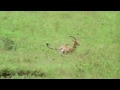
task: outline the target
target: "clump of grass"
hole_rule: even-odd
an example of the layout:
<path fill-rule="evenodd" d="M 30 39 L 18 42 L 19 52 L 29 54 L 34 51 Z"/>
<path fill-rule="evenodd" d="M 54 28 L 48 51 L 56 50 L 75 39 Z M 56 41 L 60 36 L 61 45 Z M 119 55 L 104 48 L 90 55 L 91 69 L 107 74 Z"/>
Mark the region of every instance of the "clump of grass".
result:
<path fill-rule="evenodd" d="M 13 71 L 8 68 L 5 68 L 1 70 L 0 73 L 0 77 L 9 78 L 11 78 L 12 74 L 13 76 Z"/>
<path fill-rule="evenodd" d="M 7 51 L 12 50 L 16 50 L 16 46 L 15 41 L 14 42 L 11 38 L 6 37 L 2 38 L 4 51 L 5 50 L 9 50 Z"/>
<path fill-rule="evenodd" d="M 25 70 L 21 69 L 23 70 L 19 69 L 15 69 L 5 68 L 1 70 L 0 73 L 0 78 L 11 78 L 17 75 L 18 76 L 30 76 L 39 77 L 43 77 L 47 75 L 42 71 L 40 70 Z"/>

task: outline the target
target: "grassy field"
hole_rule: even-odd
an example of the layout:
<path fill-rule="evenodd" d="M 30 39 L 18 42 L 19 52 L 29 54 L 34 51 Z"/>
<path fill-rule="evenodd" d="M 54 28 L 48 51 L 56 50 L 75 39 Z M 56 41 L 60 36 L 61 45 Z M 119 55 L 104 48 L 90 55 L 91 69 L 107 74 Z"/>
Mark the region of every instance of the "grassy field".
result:
<path fill-rule="evenodd" d="M 114 11 L 103 11 L 99 12 L 91 11 L 63 11 L 53 11 L 55 12 L 49 11 L 41 11 L 37 12 L 33 11 L 21 11 L 17 12 L 13 11 L 1 11 L 0 14 L 0 78 L 23 79 L 64 79 L 90 79 L 94 79 L 98 78 L 102 79 L 106 78 L 109 79 L 113 78 L 114 79 L 120 79 L 120 24 L 119 26 L 120 18 L 120 12 Z M 72 38 L 68 37 L 71 35 L 75 37 L 80 41 L 80 46 L 78 46 L 75 52 L 67 54 L 60 55 L 57 51 L 52 50 L 46 47 L 46 43 L 49 42 L 52 47 L 58 47 L 61 45 L 66 44 L 73 45 Z"/>

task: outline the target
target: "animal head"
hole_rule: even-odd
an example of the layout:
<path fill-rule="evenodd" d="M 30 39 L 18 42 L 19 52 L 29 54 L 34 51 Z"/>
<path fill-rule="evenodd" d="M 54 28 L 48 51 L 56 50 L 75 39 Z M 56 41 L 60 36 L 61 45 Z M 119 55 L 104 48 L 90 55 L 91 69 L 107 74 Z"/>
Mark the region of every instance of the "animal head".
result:
<path fill-rule="evenodd" d="M 69 36 L 74 39 L 74 41 L 73 39 L 74 45 L 78 46 L 76 45 L 80 45 L 79 41 L 74 37 L 73 36 Z"/>

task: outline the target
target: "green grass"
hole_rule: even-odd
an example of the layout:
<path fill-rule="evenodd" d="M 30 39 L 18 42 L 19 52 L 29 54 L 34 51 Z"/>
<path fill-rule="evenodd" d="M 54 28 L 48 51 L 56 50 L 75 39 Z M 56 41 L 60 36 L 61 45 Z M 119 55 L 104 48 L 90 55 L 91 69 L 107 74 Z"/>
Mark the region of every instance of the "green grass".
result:
<path fill-rule="evenodd" d="M 37 12 L 33 11 L 29 11 L 23 12 L 25 11 L 18 12 L 12 11 L 6 12 L 8 11 L 1 11 L 0 14 L 0 71 L 0 78 L 23 79 L 21 78 L 31 79 L 29 78 L 40 79 L 55 79 L 60 78 L 58 79 L 65 78 L 67 79 L 72 78 L 79 79 L 94 78 L 92 79 L 98 78 L 102 79 L 106 78 L 109 79 L 113 78 L 116 79 L 120 79 L 120 27 L 119 23 L 120 19 L 120 12 L 114 11 L 103 11 L 99 12 L 91 11 L 87 12 L 87 11 L 80 12 L 76 11 L 71 12 L 63 11 L 53 11 L 55 12 L 49 11 L 41 11 Z M 70 37 L 69 38 L 70 34 L 80 40 L 80 45 L 75 52 L 61 56 L 57 51 L 51 50 L 46 47 L 46 42 L 50 43 L 52 47 L 58 47 L 63 44 L 69 43 L 71 46 L 73 42 Z M 15 43 L 10 43 L 12 41 Z"/>

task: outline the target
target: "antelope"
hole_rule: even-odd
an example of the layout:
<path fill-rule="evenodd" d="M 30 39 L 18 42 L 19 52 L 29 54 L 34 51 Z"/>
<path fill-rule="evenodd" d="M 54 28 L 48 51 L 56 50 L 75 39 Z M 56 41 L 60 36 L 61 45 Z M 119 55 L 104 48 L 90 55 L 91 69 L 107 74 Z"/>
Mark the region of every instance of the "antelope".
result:
<path fill-rule="evenodd" d="M 77 41 L 75 37 L 71 36 L 68 36 L 74 39 L 73 42 L 74 42 L 72 46 L 71 47 L 66 44 L 64 45 L 62 45 L 58 48 L 54 48 L 50 47 L 49 43 L 46 43 L 46 44 L 49 49 L 58 50 L 60 54 L 63 53 L 70 53 L 76 50 L 76 49 L 79 44 L 80 46 L 79 41 Z"/>

